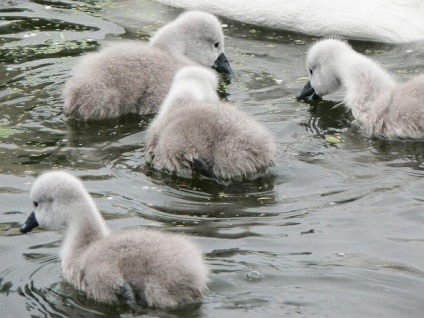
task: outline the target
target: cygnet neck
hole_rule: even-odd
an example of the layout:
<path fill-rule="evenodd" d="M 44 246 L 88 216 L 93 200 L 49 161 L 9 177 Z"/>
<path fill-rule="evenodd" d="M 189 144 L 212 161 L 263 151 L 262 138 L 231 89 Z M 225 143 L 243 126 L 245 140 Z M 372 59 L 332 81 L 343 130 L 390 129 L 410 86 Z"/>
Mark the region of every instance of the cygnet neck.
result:
<path fill-rule="evenodd" d="M 174 24 L 164 26 L 161 30 L 159 30 L 157 34 L 152 37 L 150 41 L 150 45 L 156 48 L 166 52 L 189 64 L 193 63 L 185 56 L 185 47 L 184 43 L 185 41 L 183 37 L 184 35 L 174 29 Z"/>
<path fill-rule="evenodd" d="M 93 200 L 88 193 L 84 193 L 80 198 L 74 200 L 68 207 L 68 216 L 62 248 L 62 258 L 66 263 L 66 259 L 72 255 L 78 254 L 84 251 L 88 246 L 94 242 L 104 238 L 110 234 L 109 230 L 105 222 L 97 208 Z"/>
<path fill-rule="evenodd" d="M 347 106 L 352 109 L 353 114 L 356 118 L 361 115 L 357 113 L 367 113 L 371 110 L 375 115 L 385 110 L 381 110 L 373 108 L 373 102 L 385 91 L 389 91 L 395 86 L 395 81 L 388 72 L 387 72 L 379 65 L 367 57 L 359 53 L 352 50 L 350 54 L 344 54 L 340 56 L 336 63 L 342 84 L 346 90 L 344 101 Z"/>
<path fill-rule="evenodd" d="M 213 88 L 206 87 L 204 86 L 209 84 L 200 83 L 194 79 L 192 80 L 186 80 L 173 86 L 161 107 L 159 114 L 159 116 L 172 113 L 175 110 L 186 105 L 188 101 L 214 102 L 218 102 L 219 98 L 216 92 Z"/>

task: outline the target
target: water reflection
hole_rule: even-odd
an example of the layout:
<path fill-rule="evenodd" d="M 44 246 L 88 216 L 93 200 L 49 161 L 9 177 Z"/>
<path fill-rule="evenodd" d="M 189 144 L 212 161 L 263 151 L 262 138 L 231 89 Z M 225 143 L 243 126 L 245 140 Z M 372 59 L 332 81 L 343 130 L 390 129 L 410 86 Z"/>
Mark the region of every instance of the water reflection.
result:
<path fill-rule="evenodd" d="M 349 110 L 347 110 L 343 103 L 325 100 L 317 101 L 310 101 L 306 103 L 310 105 L 309 111 L 311 115 L 307 123 L 300 124 L 303 126 L 314 135 L 321 136 L 328 134 L 341 133 L 351 126 L 353 118 Z"/>
<path fill-rule="evenodd" d="M 18 288 L 16 292 L 21 296 L 25 298 L 26 308 L 27 312 L 34 312 L 37 316 L 44 317 L 119 317 L 119 308 L 112 306 L 93 304 L 88 301 L 87 300 L 86 296 L 79 293 L 72 287 L 66 283 L 62 282 L 55 283 L 44 288 L 36 287 L 33 279 L 30 283 Z"/>
<path fill-rule="evenodd" d="M 373 146 L 374 147 L 373 151 L 376 155 L 379 161 L 386 162 L 386 167 L 408 167 L 414 170 L 424 170 L 424 143 L 415 141 L 393 141 L 378 139 L 374 139 Z"/>
<path fill-rule="evenodd" d="M 307 123 L 304 122 L 299 125 L 304 127 L 315 136 L 325 137 L 329 135 L 335 135 L 349 148 L 352 144 L 357 149 L 366 148 L 376 155 L 379 162 L 387 162 L 387 167 L 408 167 L 422 170 L 423 166 L 424 152 L 424 143 L 419 140 L 388 140 L 377 137 L 368 138 L 362 131 L 360 125 L 356 123 L 350 111 L 346 108 L 342 102 L 337 102 L 325 100 L 317 101 L 305 101 L 310 106 L 309 111 L 311 115 Z M 315 157 L 311 152 L 310 157 Z"/>

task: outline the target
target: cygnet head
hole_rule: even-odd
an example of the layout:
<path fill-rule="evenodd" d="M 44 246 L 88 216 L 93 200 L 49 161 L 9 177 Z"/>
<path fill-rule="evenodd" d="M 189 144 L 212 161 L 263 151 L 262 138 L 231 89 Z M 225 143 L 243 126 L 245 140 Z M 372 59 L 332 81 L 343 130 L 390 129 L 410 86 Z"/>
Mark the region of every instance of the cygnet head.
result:
<path fill-rule="evenodd" d="M 192 100 L 214 102 L 219 101 L 219 97 L 216 91 L 218 84 L 218 78 L 215 72 L 207 68 L 199 66 L 188 66 L 190 67 L 185 67 L 178 71 L 174 78 L 173 83 L 166 99 L 161 109 L 160 113 L 165 113 L 172 109 L 176 109 L 176 105 L 185 105 L 185 102 L 175 104 L 175 101 L 180 99 L 185 100 Z"/>
<path fill-rule="evenodd" d="M 30 193 L 30 197 L 33 203 L 33 211 L 27 221 L 21 227 L 21 232 L 24 233 L 30 232 L 35 227 L 40 226 L 46 229 L 57 230 L 65 226 L 71 216 L 66 208 L 88 195 L 81 181 L 75 177 L 65 172 L 59 171 L 53 171 L 43 174 L 37 178 L 32 187 Z"/>
<path fill-rule="evenodd" d="M 309 74 L 309 81 L 305 86 L 300 94 L 295 97 L 299 100 L 312 95 L 314 99 L 318 98 L 336 91 L 341 87 L 340 72 L 339 68 L 340 58 L 349 53 L 349 51 L 354 52 L 348 43 L 335 39 L 327 39 L 316 42 L 316 44 L 311 47 L 307 55 L 306 67 Z"/>
<path fill-rule="evenodd" d="M 168 51 L 172 54 L 181 57 L 186 57 L 204 66 L 222 68 L 223 72 L 231 75 L 231 69 L 224 55 L 224 37 L 221 24 L 217 18 L 213 15 L 205 12 L 197 11 L 189 11 L 180 15 L 176 20 L 160 29 L 151 40 L 151 44 L 157 47 L 162 48 Z"/>

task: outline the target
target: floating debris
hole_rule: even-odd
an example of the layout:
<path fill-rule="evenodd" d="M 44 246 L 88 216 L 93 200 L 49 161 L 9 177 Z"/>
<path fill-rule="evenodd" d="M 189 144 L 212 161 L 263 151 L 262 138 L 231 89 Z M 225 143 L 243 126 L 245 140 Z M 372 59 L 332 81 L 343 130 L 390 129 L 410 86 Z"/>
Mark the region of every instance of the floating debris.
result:
<path fill-rule="evenodd" d="M 14 129 L 3 127 L 0 126 L 0 137 L 7 137 L 15 134 L 20 133 L 23 131 L 15 129 Z"/>
<path fill-rule="evenodd" d="M 328 136 L 324 139 L 328 142 L 332 144 L 336 144 L 341 142 L 342 140 L 336 137 L 332 136 Z"/>

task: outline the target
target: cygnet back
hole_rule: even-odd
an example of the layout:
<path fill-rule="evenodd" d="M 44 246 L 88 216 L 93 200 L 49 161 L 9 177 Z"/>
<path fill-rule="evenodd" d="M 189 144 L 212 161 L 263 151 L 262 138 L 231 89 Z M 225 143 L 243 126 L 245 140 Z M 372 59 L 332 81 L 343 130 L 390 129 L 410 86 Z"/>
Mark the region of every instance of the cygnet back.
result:
<path fill-rule="evenodd" d="M 253 119 L 233 106 L 219 101 L 216 92 L 216 75 L 209 70 L 201 67 L 188 67 L 178 72 L 170 91 L 157 116 L 148 129 L 147 152 L 146 161 L 156 169 L 163 170 L 185 177 L 190 177 L 196 172 L 221 180 L 241 180 L 245 178 L 254 178 L 268 170 L 273 164 L 275 145 L 273 137 L 266 129 Z"/>

